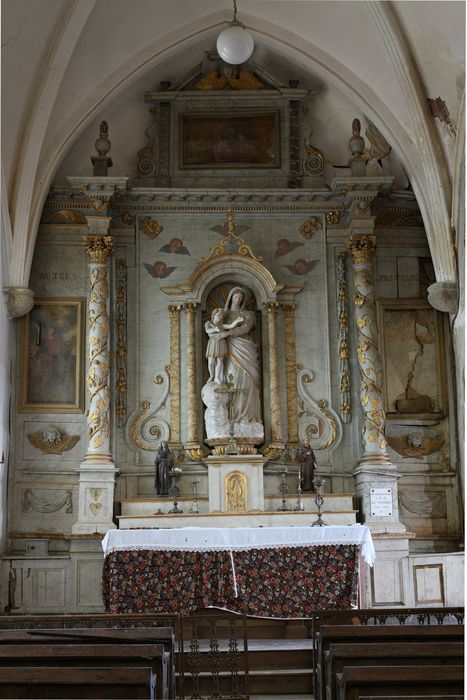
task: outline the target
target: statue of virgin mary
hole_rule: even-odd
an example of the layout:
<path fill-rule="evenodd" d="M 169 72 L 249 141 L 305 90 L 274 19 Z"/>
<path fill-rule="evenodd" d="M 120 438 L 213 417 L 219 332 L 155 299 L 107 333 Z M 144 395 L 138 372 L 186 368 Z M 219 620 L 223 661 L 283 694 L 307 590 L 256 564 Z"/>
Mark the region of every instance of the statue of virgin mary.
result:
<path fill-rule="evenodd" d="M 229 412 L 233 420 L 235 438 L 244 438 L 248 444 L 258 445 L 264 440 L 264 429 L 261 417 L 260 388 L 260 377 L 257 345 L 253 337 L 253 332 L 256 325 L 256 314 L 246 308 L 249 294 L 245 288 L 236 286 L 229 293 L 223 311 L 223 323 L 218 325 L 219 331 L 216 336 L 225 341 L 226 348 L 218 360 L 223 363 L 222 372 L 217 372 L 217 377 L 223 377 L 223 382 L 228 381 L 230 387 L 238 391 L 226 393 L 217 380 L 207 382 L 202 390 L 201 396 L 207 408 L 205 415 L 206 434 L 208 439 L 229 439 L 230 421 Z M 232 402 L 231 413 L 228 409 L 229 394 Z"/>
<path fill-rule="evenodd" d="M 237 286 L 230 290 L 224 307 L 226 323 L 230 324 L 240 318 L 242 322 L 227 332 L 226 336 L 228 351 L 224 366 L 225 376 L 232 378 L 234 388 L 242 390 L 233 394 L 233 414 L 235 429 L 235 436 L 240 437 L 264 437 L 264 430 L 261 418 L 260 391 L 260 378 L 257 346 L 252 336 L 253 331 L 256 325 L 256 317 L 254 312 L 246 309 L 248 294 L 245 288 Z"/>

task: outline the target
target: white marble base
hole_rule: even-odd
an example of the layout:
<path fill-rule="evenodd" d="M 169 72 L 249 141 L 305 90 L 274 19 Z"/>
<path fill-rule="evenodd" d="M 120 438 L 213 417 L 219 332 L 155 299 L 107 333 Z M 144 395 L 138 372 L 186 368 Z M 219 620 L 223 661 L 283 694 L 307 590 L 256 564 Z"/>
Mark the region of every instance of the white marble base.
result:
<path fill-rule="evenodd" d="M 226 512 L 228 508 L 225 486 L 226 480 L 231 473 L 239 472 L 246 477 L 246 487 L 247 511 L 264 511 L 264 487 L 263 468 L 268 460 L 261 455 L 211 455 L 205 461 L 208 468 L 208 479 L 209 509 L 211 513 L 215 511 Z"/>
<path fill-rule="evenodd" d="M 139 517 L 157 515 L 166 515 L 173 506 L 173 498 L 156 496 L 149 498 L 132 498 L 120 500 L 121 516 Z M 353 494 L 324 494 L 324 500 L 323 511 L 327 513 L 355 513 L 353 506 Z M 264 511 L 269 513 L 277 512 L 283 500 L 280 495 L 264 495 Z M 306 512 L 317 513 L 317 508 L 314 500 L 315 494 L 302 494 L 302 503 Z M 183 514 L 189 515 L 193 502 L 193 498 L 184 496 L 177 499 L 178 507 L 183 510 Z M 197 501 L 200 515 L 209 515 L 209 504 L 207 496 L 200 496 Z M 291 510 L 295 509 L 297 502 L 297 494 L 289 493 L 286 499 L 286 506 Z"/>
<path fill-rule="evenodd" d="M 246 513 L 214 513 L 194 515 L 187 514 L 179 515 L 129 515 L 117 517 L 119 529 L 152 528 L 207 527 L 211 528 L 220 527 L 267 527 L 290 526 L 310 526 L 317 520 L 317 512 L 279 512 Z M 344 512 L 322 512 L 322 517 L 326 525 L 353 525 L 356 521 L 356 511 L 351 510 Z"/>
<path fill-rule="evenodd" d="M 89 534 L 100 533 L 104 534 L 110 529 L 116 528 L 113 519 L 113 508 L 115 477 L 118 472 L 112 463 L 100 464 L 88 464 L 84 461 L 79 469 L 78 519 L 72 528 L 72 534 Z"/>

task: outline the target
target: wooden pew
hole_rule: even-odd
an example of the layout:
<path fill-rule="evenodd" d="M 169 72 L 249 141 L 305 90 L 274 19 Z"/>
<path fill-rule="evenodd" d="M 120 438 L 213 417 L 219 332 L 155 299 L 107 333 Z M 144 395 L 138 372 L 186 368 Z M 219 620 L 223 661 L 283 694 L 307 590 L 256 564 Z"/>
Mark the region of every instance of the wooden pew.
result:
<path fill-rule="evenodd" d="M 317 688 L 316 697 L 325 700 L 325 677 L 324 656 L 332 643 L 341 643 L 345 642 L 374 644 L 379 642 L 386 643 L 397 643 L 408 642 L 412 643 L 425 642 L 448 642 L 453 641 L 462 642 L 464 634 L 464 625 L 410 625 L 404 626 L 396 625 L 392 626 L 362 625 L 322 625 L 319 632 L 316 636 L 318 645 L 316 670 L 317 678 Z"/>
<path fill-rule="evenodd" d="M 162 645 L 147 645 L 139 644 L 135 645 L 117 644 L 68 644 L 54 645 L 46 643 L 44 644 L 26 644 L 0 645 L 0 667 L 19 666 L 25 667 L 32 666 L 52 667 L 54 666 L 107 667 L 126 669 L 130 675 L 134 668 L 145 668 L 152 674 L 155 689 L 154 696 L 159 700 L 169 700 L 169 658 Z"/>
<path fill-rule="evenodd" d="M 159 697 L 164 697 L 164 692 L 168 698 L 175 697 L 175 667 L 174 636 L 172 628 L 157 627 L 156 628 L 118 629 L 44 629 L 0 630 L 0 645 L 40 645 L 55 644 L 68 645 L 72 644 L 117 645 L 151 645 L 158 644 L 163 647 L 162 665 L 168 667 L 168 681 L 166 689 L 159 691 L 159 687 L 163 682 L 163 675 L 157 685 L 157 692 Z"/>
<path fill-rule="evenodd" d="M 425 665 L 463 665 L 464 645 L 460 642 L 435 642 L 407 643 L 402 641 L 398 643 L 357 643 L 331 644 L 329 650 L 325 654 L 326 700 L 337 700 L 336 674 L 342 672 L 344 666 L 358 666 Z"/>
<path fill-rule="evenodd" d="M 58 698 L 72 700 L 76 698 L 83 699 L 123 699 L 133 698 L 151 700 L 155 697 L 154 692 L 154 680 L 148 668 L 132 668 L 130 673 L 125 669 L 107 667 L 96 667 L 62 666 L 58 667 L 42 666 L 30 666 L 22 668 L 17 666 L 10 667 L 0 667 L 0 697 L 12 699 L 20 698 L 35 699 L 40 698 L 46 700 Z"/>
<path fill-rule="evenodd" d="M 365 696 L 371 695 L 375 697 L 384 696 L 394 698 L 404 695 L 445 695 L 449 696 L 462 694 L 464 686 L 464 671 L 463 666 L 441 666 L 383 666 L 349 667 L 345 666 L 342 673 L 337 674 L 338 700 L 360 700 Z"/>

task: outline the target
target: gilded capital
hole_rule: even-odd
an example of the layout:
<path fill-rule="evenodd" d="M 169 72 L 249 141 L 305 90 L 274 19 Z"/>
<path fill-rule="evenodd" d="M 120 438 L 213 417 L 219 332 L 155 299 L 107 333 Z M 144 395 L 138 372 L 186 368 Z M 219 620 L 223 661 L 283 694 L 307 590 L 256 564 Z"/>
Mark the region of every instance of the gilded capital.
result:
<path fill-rule="evenodd" d="M 347 248 L 352 257 L 354 263 L 359 264 L 372 262 L 376 246 L 376 241 L 375 236 L 362 235 L 364 236 L 351 235 L 347 240 Z"/>
<path fill-rule="evenodd" d="M 168 306 L 169 318 L 172 320 L 178 320 L 180 315 L 181 306 L 179 305 L 170 305 Z"/>
<path fill-rule="evenodd" d="M 296 309 L 296 305 L 294 304 L 282 304 L 283 311 L 285 316 L 292 317 L 293 317 Z"/>
<path fill-rule="evenodd" d="M 265 305 L 268 315 L 276 315 L 279 307 L 279 303 L 274 301 L 270 301 L 265 304 Z"/>
<path fill-rule="evenodd" d="M 196 310 L 196 308 L 198 304 L 195 302 L 186 302 L 184 305 L 186 315 L 187 314 L 193 314 Z"/>
<path fill-rule="evenodd" d="M 109 257 L 113 251 L 113 239 L 111 235 L 106 236 L 86 236 L 84 242 L 85 249 L 89 257 L 91 263 L 97 263 L 104 264 L 108 262 Z"/>

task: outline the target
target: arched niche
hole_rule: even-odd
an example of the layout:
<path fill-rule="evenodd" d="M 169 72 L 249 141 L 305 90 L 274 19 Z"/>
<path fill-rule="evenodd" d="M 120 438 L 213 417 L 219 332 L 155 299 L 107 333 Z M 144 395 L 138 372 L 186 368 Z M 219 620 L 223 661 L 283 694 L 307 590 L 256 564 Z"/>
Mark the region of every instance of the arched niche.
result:
<path fill-rule="evenodd" d="M 162 286 L 161 290 L 171 299 L 169 305 L 187 309 L 188 313 L 185 329 L 189 352 L 186 388 L 187 402 L 190 407 L 190 421 L 186 451 L 196 459 L 200 453 L 202 426 L 199 402 L 201 388 L 200 355 L 200 344 L 195 341 L 195 336 L 201 332 L 201 322 L 200 311 L 205 311 L 210 292 L 218 285 L 234 283 L 248 288 L 255 297 L 256 307 L 262 315 L 262 363 L 266 370 L 262 378 L 268 377 L 268 387 L 262 382 L 263 406 L 268 406 L 268 415 L 263 409 L 263 422 L 265 430 L 265 453 L 272 458 L 281 454 L 284 447 L 282 435 L 280 372 L 278 354 L 277 318 L 280 305 L 293 306 L 295 295 L 301 291 L 303 285 L 287 285 L 278 283 L 259 257 L 255 255 L 250 246 L 236 234 L 232 211 L 228 210 L 227 234 L 222 241 L 213 246 L 207 257 L 201 260 L 186 282 L 173 286 Z M 225 253 L 227 246 L 236 246 L 238 252 Z M 295 395 L 296 389 L 295 383 L 292 390 Z M 287 385 L 287 394 L 291 388 Z"/>

